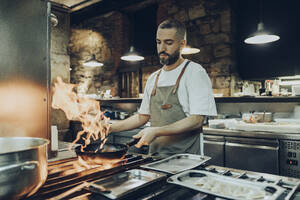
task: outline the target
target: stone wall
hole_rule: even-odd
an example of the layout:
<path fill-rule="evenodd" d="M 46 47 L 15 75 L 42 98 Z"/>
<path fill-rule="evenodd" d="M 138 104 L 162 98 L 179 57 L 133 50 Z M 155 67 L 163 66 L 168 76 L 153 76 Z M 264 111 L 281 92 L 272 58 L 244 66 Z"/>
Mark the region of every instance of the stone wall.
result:
<path fill-rule="evenodd" d="M 231 7 L 230 0 L 152 0 L 147 2 L 158 3 L 157 18 L 157 24 L 168 18 L 173 18 L 177 19 L 185 24 L 187 28 L 187 44 L 193 47 L 200 48 L 200 53 L 185 56 L 186 58 L 199 63 L 205 68 L 211 79 L 214 93 L 220 94 L 224 96 L 233 96 L 234 93 L 239 91 L 243 83 L 238 77 L 235 66 L 234 31 L 235 27 L 234 14 Z M 119 87 L 121 80 L 116 73 L 123 67 L 130 67 L 120 60 L 121 55 L 127 51 L 129 47 L 130 29 L 130 22 L 125 14 L 115 11 L 110 13 L 87 20 L 78 25 L 71 27 L 71 35 L 69 47 L 71 58 L 71 82 L 80 84 L 84 86 L 83 93 L 96 93 L 110 88 L 113 92 L 113 96 L 122 96 L 122 91 Z M 141 86 L 144 87 L 148 77 L 151 73 L 159 68 L 159 63 L 156 55 L 147 55 L 141 64 L 142 80 Z M 101 60 L 104 64 L 104 68 L 91 70 L 82 67 L 82 63 L 89 58 L 91 53 L 96 54 L 97 59 Z M 138 85 L 134 82 L 131 87 L 134 91 L 138 91 Z M 133 5 L 138 9 L 141 4 Z"/>
<path fill-rule="evenodd" d="M 126 16 L 118 12 L 110 12 L 110 13 L 87 20 L 78 25 L 72 27 L 69 47 L 71 58 L 71 82 L 79 85 L 82 94 L 99 94 L 109 89 L 111 90 L 111 96 L 118 96 L 118 76 L 116 73 L 117 69 L 121 62 L 120 58 L 122 55 L 124 49 L 128 48 L 128 29 L 127 31 L 128 24 Z M 103 67 L 91 68 L 84 67 L 83 63 L 90 58 L 91 54 L 95 54 L 97 60 L 101 61 L 104 65 Z"/>
<path fill-rule="evenodd" d="M 52 10 L 51 12 L 57 16 L 58 20 L 58 25 L 54 27 L 51 27 L 51 36 L 50 34 L 51 40 L 50 56 L 51 66 L 51 82 L 52 86 L 57 76 L 61 76 L 66 83 L 70 82 L 70 57 L 67 49 L 69 41 L 70 34 L 70 15 L 66 12 Z M 69 122 L 66 118 L 64 112 L 60 110 L 56 110 L 52 109 L 51 113 L 51 117 L 52 125 L 56 125 L 60 131 L 67 130 L 69 127 Z"/>
<path fill-rule="evenodd" d="M 200 48 L 200 53 L 183 56 L 202 65 L 208 73 L 211 79 L 214 93 L 220 93 L 226 96 L 230 96 L 235 90 L 235 84 L 231 83 L 237 79 L 235 67 L 235 61 L 233 43 L 234 45 L 234 29 L 232 19 L 232 10 L 228 0 L 188 0 L 184 1 L 176 0 L 159 0 L 158 17 L 158 24 L 168 18 L 174 18 L 184 23 L 187 29 L 187 44 L 193 47 Z"/>

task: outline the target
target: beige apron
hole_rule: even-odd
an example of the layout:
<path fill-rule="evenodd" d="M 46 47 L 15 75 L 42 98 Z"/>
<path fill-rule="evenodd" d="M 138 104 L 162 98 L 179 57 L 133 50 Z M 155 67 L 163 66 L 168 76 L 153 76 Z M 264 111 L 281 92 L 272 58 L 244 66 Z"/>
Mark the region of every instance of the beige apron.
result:
<path fill-rule="evenodd" d="M 178 93 L 177 91 L 180 80 L 186 68 L 190 61 L 188 61 L 183 68 L 177 80 L 175 85 L 171 86 L 157 87 L 157 84 L 161 70 L 158 72 L 150 100 L 150 122 L 152 127 L 159 127 L 171 124 L 186 117 L 178 98 Z M 185 153 L 200 154 L 200 134 L 203 130 L 198 129 L 196 130 L 182 133 L 177 135 L 169 136 L 161 136 L 156 138 L 149 146 L 149 153 L 151 154 L 158 153 L 159 156 L 164 157 L 179 153 Z"/>

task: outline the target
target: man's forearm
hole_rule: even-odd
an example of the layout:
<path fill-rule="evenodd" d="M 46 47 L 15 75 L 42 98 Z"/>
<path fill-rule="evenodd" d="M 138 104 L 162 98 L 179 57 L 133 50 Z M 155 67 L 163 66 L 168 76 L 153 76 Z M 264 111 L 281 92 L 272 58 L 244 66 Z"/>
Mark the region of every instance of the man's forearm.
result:
<path fill-rule="evenodd" d="M 169 125 L 168 125 L 161 127 L 157 127 L 157 136 L 167 136 L 179 134 L 197 129 L 202 127 L 204 119 L 204 116 L 198 115 L 192 115 L 183 119 Z"/>
<path fill-rule="evenodd" d="M 110 130 L 110 132 L 119 132 L 134 129 L 139 127 L 145 124 L 149 121 L 150 117 L 149 115 L 136 114 L 124 120 L 118 121 L 112 124 Z"/>

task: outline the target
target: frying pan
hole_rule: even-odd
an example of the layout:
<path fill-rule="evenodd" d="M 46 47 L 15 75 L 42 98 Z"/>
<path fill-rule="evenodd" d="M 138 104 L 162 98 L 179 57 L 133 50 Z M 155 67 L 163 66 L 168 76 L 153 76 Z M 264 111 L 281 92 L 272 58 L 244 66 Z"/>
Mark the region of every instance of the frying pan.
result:
<path fill-rule="evenodd" d="M 118 159 L 123 157 L 127 152 L 130 147 L 136 144 L 137 144 L 140 139 L 141 138 L 136 138 L 138 139 L 134 139 L 129 142 L 125 144 L 115 144 L 105 143 L 102 149 L 97 151 L 98 147 L 99 149 L 100 144 L 99 144 L 101 141 L 89 144 L 85 149 L 84 147 L 84 152 L 81 151 L 81 147 L 79 146 L 78 145 L 75 149 L 76 154 L 84 158 L 86 157 L 91 158 L 97 158 L 114 159 Z"/>

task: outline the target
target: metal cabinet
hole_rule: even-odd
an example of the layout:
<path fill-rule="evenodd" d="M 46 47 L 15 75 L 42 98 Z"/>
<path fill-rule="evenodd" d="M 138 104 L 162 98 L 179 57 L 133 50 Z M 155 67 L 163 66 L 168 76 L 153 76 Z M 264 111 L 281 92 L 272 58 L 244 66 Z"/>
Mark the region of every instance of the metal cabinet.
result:
<path fill-rule="evenodd" d="M 245 138 L 225 137 L 226 142 L 225 143 L 225 166 L 227 167 L 240 169 L 266 173 L 279 174 L 279 141 L 275 139 L 261 139 Z"/>
<path fill-rule="evenodd" d="M 210 159 L 207 163 L 220 166 L 224 166 L 224 156 L 225 140 L 223 136 L 204 135 L 204 155 L 211 157 L 211 161 Z"/>

